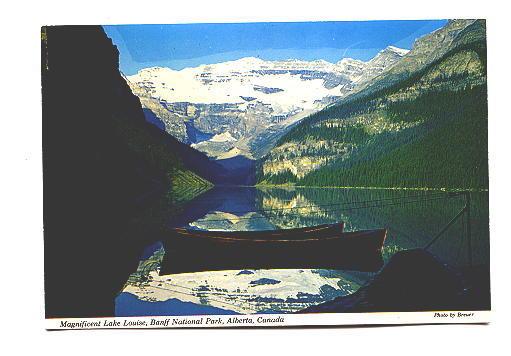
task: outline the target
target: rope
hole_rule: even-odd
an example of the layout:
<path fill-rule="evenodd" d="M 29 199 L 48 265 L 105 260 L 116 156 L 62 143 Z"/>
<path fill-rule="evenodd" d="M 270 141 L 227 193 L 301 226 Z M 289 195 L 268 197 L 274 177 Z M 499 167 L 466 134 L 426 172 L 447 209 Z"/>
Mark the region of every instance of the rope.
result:
<path fill-rule="evenodd" d="M 461 217 L 461 238 L 457 253 L 456 259 L 455 261 L 455 265 L 458 265 L 460 254 L 463 248 L 463 246 L 465 235 L 465 215 L 464 213 Z"/>
<path fill-rule="evenodd" d="M 431 198 L 414 200 L 410 201 L 397 202 L 385 204 L 378 204 L 362 206 L 354 207 L 350 207 L 331 209 L 324 209 L 320 212 L 324 213 L 346 211 L 353 211 L 361 209 L 377 208 L 414 203 L 423 202 L 433 201 L 446 199 L 445 196 Z M 265 219 L 268 217 L 264 216 L 254 216 L 252 217 L 237 217 L 231 220 L 244 220 Z M 220 222 L 232 219 L 223 218 L 221 219 L 210 219 L 204 220 L 207 222 Z M 303 214 L 283 214 L 280 216 L 291 217 L 303 217 Z M 343 204 L 328 204 L 324 205 L 319 205 L 316 207 L 325 206 L 338 206 Z M 282 208 L 288 210 L 297 208 Z M 375 200 L 375 202 L 384 201 L 383 199 L 381 200 Z M 259 210 L 264 211 L 268 212 L 273 210 Z M 250 211 L 253 212 L 259 212 L 257 211 Z M 232 214 L 236 214 L 233 211 Z M 359 202 L 362 203 L 367 203 L 365 202 Z M 300 207 L 301 209 L 305 207 Z"/>
<path fill-rule="evenodd" d="M 346 202 L 341 203 L 319 204 L 315 204 L 312 202 L 307 205 L 283 208 L 275 208 L 254 210 L 234 211 L 228 213 L 235 214 L 241 214 L 250 212 L 259 213 L 269 212 L 273 211 L 296 210 L 305 209 L 315 207 L 322 207 L 339 206 L 359 204 L 376 203 L 388 201 L 405 200 L 418 198 L 443 197 L 447 198 L 451 196 L 444 193 L 433 193 L 431 194 L 409 195 L 409 196 L 386 198 L 378 199 L 362 201 Z M 284 200 L 284 202 L 289 202 L 292 200 Z"/>

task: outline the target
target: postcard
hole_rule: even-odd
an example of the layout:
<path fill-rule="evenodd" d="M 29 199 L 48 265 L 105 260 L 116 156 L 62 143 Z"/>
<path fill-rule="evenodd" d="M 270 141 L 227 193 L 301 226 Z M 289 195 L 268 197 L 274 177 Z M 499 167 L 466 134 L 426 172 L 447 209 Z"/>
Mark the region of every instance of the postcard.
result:
<path fill-rule="evenodd" d="M 486 22 L 482 19 L 162 24 L 158 25 L 50 26 L 41 27 L 41 54 L 44 193 L 45 305 L 46 329 L 250 327 L 489 322 L 491 313 L 489 233 L 488 132 Z"/>

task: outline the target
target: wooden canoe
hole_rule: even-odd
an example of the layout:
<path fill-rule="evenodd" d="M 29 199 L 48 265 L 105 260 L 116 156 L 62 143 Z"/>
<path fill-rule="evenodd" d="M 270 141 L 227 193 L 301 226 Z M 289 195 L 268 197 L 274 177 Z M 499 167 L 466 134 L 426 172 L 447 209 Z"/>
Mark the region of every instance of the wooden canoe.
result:
<path fill-rule="evenodd" d="M 171 234 L 182 237 L 187 237 L 191 238 L 195 237 L 202 238 L 226 238 L 240 240 L 266 240 L 287 239 L 291 239 L 295 240 L 299 239 L 316 238 L 321 238 L 335 236 L 343 232 L 344 226 L 344 222 L 332 224 L 324 224 L 310 227 L 286 229 L 272 230 L 246 231 L 212 231 L 194 230 L 183 228 L 173 228 Z"/>
<path fill-rule="evenodd" d="M 160 275 L 205 271 L 255 269 L 327 269 L 350 270 L 373 272 L 378 270 L 383 266 L 382 249 L 386 236 L 386 229 L 349 232 L 340 232 L 326 236 L 319 232 L 316 236 L 301 236 L 295 239 L 291 235 L 267 237 L 263 235 L 259 238 L 239 238 L 244 232 L 227 236 L 196 235 L 176 234 L 167 240 L 163 242 L 165 253 L 160 270 Z"/>

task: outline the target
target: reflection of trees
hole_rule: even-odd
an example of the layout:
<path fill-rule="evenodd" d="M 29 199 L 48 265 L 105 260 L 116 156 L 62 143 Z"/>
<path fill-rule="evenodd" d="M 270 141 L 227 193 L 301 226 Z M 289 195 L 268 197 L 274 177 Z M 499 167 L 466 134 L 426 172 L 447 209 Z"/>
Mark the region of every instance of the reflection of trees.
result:
<path fill-rule="evenodd" d="M 316 225 L 321 223 L 332 222 L 336 222 L 336 217 L 331 214 L 307 199 L 302 194 L 298 193 L 290 200 L 284 200 L 270 194 L 267 195 L 262 198 L 262 209 L 264 210 L 264 214 L 271 223 L 280 228 L 292 228 L 305 226 Z"/>
<path fill-rule="evenodd" d="M 433 191 L 358 189 L 335 189 L 319 188 L 269 189 L 262 190 L 259 202 L 264 214 L 272 223 L 281 228 L 306 226 L 343 221 L 347 231 L 380 228 L 387 228 L 388 232 L 384 255 L 389 257 L 399 250 L 422 247 L 464 206 L 464 198 L 460 196 L 451 196 L 447 192 Z M 472 193 L 472 217 L 471 221 L 474 257 L 482 263 L 488 260 L 488 193 Z M 465 264 L 465 253 L 459 252 L 466 248 L 466 243 L 463 239 L 464 230 L 461 221 L 452 226 L 432 252 L 452 264 L 459 265 Z"/>
<path fill-rule="evenodd" d="M 159 269 L 165 252 L 162 246 L 161 248 L 154 252 L 151 256 L 144 260 L 140 261 L 139 265 L 136 271 L 129 276 L 127 283 L 128 285 L 139 286 L 146 284 L 151 280 L 150 273 Z"/>

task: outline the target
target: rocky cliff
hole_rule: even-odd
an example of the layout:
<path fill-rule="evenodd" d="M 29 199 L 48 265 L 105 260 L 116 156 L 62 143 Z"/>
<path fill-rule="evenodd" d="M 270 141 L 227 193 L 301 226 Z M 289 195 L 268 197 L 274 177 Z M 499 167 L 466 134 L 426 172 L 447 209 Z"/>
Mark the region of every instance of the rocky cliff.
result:
<path fill-rule="evenodd" d="M 147 115 L 157 118 L 168 133 L 213 158 L 221 160 L 241 155 L 251 159 L 261 157 L 269 150 L 277 138 L 302 119 L 349 94 L 400 61 L 408 51 L 391 46 L 383 50 L 368 62 L 345 58 L 337 63 L 330 63 L 322 60 L 310 61 L 293 60 L 277 61 L 266 61 L 256 58 L 243 58 L 239 60 L 184 69 L 179 71 L 158 67 L 144 69 L 127 79 L 134 92 L 141 100 Z"/>

